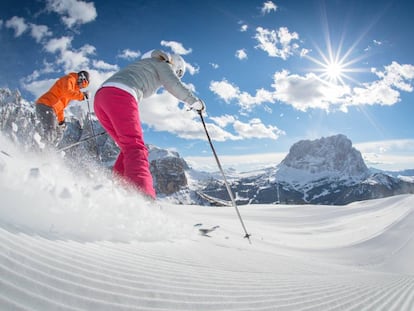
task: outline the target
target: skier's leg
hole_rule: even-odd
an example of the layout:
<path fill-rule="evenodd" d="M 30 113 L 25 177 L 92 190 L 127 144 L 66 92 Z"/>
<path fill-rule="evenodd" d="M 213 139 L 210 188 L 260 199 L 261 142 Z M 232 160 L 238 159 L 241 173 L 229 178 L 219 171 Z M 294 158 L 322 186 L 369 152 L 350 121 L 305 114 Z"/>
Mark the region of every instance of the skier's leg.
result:
<path fill-rule="evenodd" d="M 98 105 L 98 111 L 101 109 L 105 111 L 105 115 L 102 122 L 108 123 L 112 126 L 113 134 L 108 131 L 120 148 L 121 152 L 114 168 L 118 171 L 122 170 L 123 163 L 123 175 L 130 183 L 149 196 L 155 198 L 155 191 L 153 187 L 153 180 L 149 169 L 148 152 L 143 139 L 142 129 L 140 123 L 138 107 L 135 98 L 128 93 L 117 88 L 110 87 L 106 87 L 99 90 L 95 98 L 95 113 Z M 98 112 L 96 116 L 100 119 Z"/>
<path fill-rule="evenodd" d="M 118 112 L 120 122 L 116 124 L 120 147 L 124 156 L 124 176 L 138 188 L 150 197 L 155 199 L 156 195 L 153 185 L 153 179 L 149 169 L 148 152 L 144 142 L 143 133 L 141 125 L 137 103 L 133 97 L 128 94 L 128 99 L 125 103 L 125 107 Z"/>
<path fill-rule="evenodd" d="M 118 145 L 118 136 L 112 123 L 111 118 L 107 115 L 107 110 L 111 110 L 107 107 L 114 104 L 107 101 L 108 96 L 106 90 L 108 89 L 100 89 L 95 95 L 94 104 L 94 108 L 95 114 L 100 122 L 102 126 Z M 113 166 L 113 170 L 115 177 L 122 179 L 124 175 L 124 165 L 123 163 L 124 159 L 122 151 L 121 151 L 118 156 Z"/>
<path fill-rule="evenodd" d="M 47 145 L 52 145 L 55 139 L 56 136 L 56 132 L 55 134 L 57 124 L 56 117 L 54 112 L 52 108 L 43 104 L 36 104 L 36 108 L 35 109 L 37 117 L 39 120 L 41 124 L 42 129 L 42 133 L 40 133 L 41 136 Z"/>
<path fill-rule="evenodd" d="M 116 161 L 115 162 L 113 167 L 114 173 L 120 177 L 124 176 L 125 172 L 124 165 L 124 156 L 122 151 L 121 151 L 118 156 Z"/>

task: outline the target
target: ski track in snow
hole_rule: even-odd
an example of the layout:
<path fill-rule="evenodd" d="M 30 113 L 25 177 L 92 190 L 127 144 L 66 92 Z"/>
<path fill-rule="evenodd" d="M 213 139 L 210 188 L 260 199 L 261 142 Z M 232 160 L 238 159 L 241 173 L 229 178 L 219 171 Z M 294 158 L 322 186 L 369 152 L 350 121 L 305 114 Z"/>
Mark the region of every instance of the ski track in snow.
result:
<path fill-rule="evenodd" d="M 288 310 L 407 311 L 414 310 L 414 233 L 414 195 L 406 195 L 355 203 L 345 206 L 316 206 L 256 205 L 239 207 L 248 231 L 252 234 L 252 245 L 246 240 L 234 209 L 230 207 L 181 206 L 160 202 L 161 210 L 136 197 L 124 197 L 105 182 L 95 192 L 96 184 L 76 179 L 86 191 L 87 195 L 77 197 L 75 183 L 69 176 L 59 176 L 70 185 L 71 198 L 62 198 L 59 191 L 49 191 L 51 183 L 54 189 L 61 187 L 58 180 L 33 158 L 29 161 L 19 158 L 10 146 L 7 150 L 13 157 L 0 157 L 0 310 Z M 200 236 L 192 225 L 200 222 L 206 226 L 221 225 L 209 236 Z M 24 178 L 34 162 L 43 176 L 33 180 Z M 56 208 L 44 207 L 43 202 L 62 205 L 60 217 L 67 218 L 67 223 L 54 215 Z M 46 229 L 56 222 L 68 228 L 51 232 Z M 90 227 L 92 221 L 103 222 L 102 226 Z M 76 233 L 76 224 L 82 224 L 83 232 Z M 145 218 L 135 222 L 129 218 L 135 217 Z M 137 213 L 133 211 L 134 204 L 139 205 Z M 102 206 L 104 217 L 98 212 Z M 30 201 L 32 206 L 22 207 Z M 30 217 L 22 217 L 27 212 Z"/>

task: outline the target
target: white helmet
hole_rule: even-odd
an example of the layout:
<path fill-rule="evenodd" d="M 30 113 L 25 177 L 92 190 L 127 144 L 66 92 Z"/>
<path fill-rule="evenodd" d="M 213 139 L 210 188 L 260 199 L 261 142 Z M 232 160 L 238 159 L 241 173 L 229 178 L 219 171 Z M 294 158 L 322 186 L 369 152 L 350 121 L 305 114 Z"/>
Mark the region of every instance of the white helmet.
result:
<path fill-rule="evenodd" d="M 170 62 L 174 71 L 178 78 L 182 78 L 185 72 L 186 66 L 184 59 L 179 55 L 177 54 L 172 54 L 171 57 Z"/>

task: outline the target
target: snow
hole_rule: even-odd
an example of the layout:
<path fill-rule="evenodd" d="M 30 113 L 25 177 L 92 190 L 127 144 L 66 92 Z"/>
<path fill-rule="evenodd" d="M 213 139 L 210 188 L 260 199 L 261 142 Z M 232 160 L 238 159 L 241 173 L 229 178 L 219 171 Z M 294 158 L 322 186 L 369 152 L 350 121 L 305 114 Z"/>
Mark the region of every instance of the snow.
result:
<path fill-rule="evenodd" d="M 95 167 L 76 170 L 59 155 L 51 153 L 32 154 L 22 151 L 0 135 L 0 231 L 0 310 L 303 310 L 414 310 L 414 195 L 404 195 L 369 201 L 357 202 L 344 206 L 302 205 L 250 205 L 238 207 L 248 230 L 252 235 L 250 245 L 244 237 L 243 230 L 233 207 L 212 207 L 176 205 L 161 200 L 155 204 L 147 201 L 139 195 L 124 190 L 112 181 L 110 174 Z M 196 223 L 203 223 L 204 227 L 219 225 L 218 229 L 210 233 L 210 237 L 197 234 Z"/>

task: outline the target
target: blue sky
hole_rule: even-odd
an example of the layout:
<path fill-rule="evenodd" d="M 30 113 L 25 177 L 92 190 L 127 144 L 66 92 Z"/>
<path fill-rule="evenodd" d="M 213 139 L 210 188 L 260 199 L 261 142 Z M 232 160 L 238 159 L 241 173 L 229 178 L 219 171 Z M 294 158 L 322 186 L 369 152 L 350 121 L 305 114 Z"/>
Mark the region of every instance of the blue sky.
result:
<path fill-rule="evenodd" d="M 187 72 L 182 81 L 206 102 L 207 109 L 205 119 L 223 166 L 244 170 L 278 164 L 287 153 L 292 144 L 303 139 L 315 139 L 337 134 L 345 134 L 361 152 L 368 166 L 394 170 L 414 168 L 414 98 L 413 89 L 414 67 L 414 44 L 412 38 L 414 3 L 410 1 L 299 0 L 249 1 L 214 0 L 208 1 L 96 1 L 58 0 L 13 1 L 5 0 L 0 3 L 0 86 L 20 90 L 26 100 L 33 101 L 60 76 L 68 72 L 86 69 L 91 73 L 92 82 L 89 88 L 92 94 L 105 79 L 120 68 L 140 58 L 153 48 L 181 54 L 187 62 Z M 198 116 L 162 90 L 158 94 L 141 102 L 140 109 L 147 143 L 176 150 L 195 168 L 210 170 L 216 168 Z"/>

